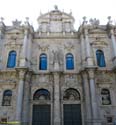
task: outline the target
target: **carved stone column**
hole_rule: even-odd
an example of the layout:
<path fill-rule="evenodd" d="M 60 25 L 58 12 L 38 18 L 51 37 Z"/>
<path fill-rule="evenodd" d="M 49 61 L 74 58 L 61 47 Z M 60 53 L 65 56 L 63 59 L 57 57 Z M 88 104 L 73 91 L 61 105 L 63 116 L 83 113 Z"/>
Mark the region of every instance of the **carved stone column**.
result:
<path fill-rule="evenodd" d="M 110 34 L 111 32 L 111 37 L 113 50 L 113 61 L 116 66 L 116 38 L 115 38 L 113 29 L 111 29 Z"/>
<path fill-rule="evenodd" d="M 92 125 L 100 125 L 99 113 L 98 109 L 97 100 L 97 96 L 95 82 L 95 78 L 94 73 L 95 69 L 88 69 L 89 81 L 90 86 L 90 90 L 91 104 L 92 118 Z"/>
<path fill-rule="evenodd" d="M 19 74 L 19 79 L 18 88 L 17 99 L 16 112 L 16 121 L 20 122 L 19 123 L 19 125 L 21 124 L 22 120 L 22 112 L 23 100 L 24 86 L 24 79 L 26 71 L 26 69 L 18 69 L 19 71 L 18 70 Z"/>
<path fill-rule="evenodd" d="M 26 66 L 27 56 L 26 58 L 27 54 L 27 48 L 28 36 L 28 32 L 27 28 L 24 32 L 24 38 L 23 42 L 22 53 L 20 61 L 20 66 Z"/>
<path fill-rule="evenodd" d="M 0 69 L 2 69 L 2 60 L 3 52 L 1 51 L 3 51 L 4 37 L 5 25 L 3 21 L 3 18 L 1 18 L 0 21 Z"/>
<path fill-rule="evenodd" d="M 54 104 L 53 102 L 54 108 L 53 106 L 54 112 L 54 116 L 53 114 L 54 117 L 53 122 L 54 124 L 52 125 L 61 125 L 61 112 L 60 107 L 61 109 L 60 102 L 60 84 L 59 86 L 60 82 L 59 84 L 60 80 L 59 76 L 60 77 L 59 75 L 61 75 L 57 72 L 55 72 L 53 73 L 54 77 Z"/>
<path fill-rule="evenodd" d="M 28 62 L 28 67 L 32 66 L 31 65 L 31 61 L 32 49 L 32 34 L 29 35 L 28 46 L 27 56 Z"/>
<path fill-rule="evenodd" d="M 81 35 L 81 57 L 82 65 L 84 68 L 85 64 L 85 43 L 83 35 Z"/>
<path fill-rule="evenodd" d="M 82 76 L 83 84 L 83 88 L 84 92 L 82 93 L 84 93 L 85 107 L 85 125 L 91 125 L 91 121 L 92 117 L 91 112 L 91 107 L 90 94 L 89 82 L 88 79 L 87 72 L 83 71 L 82 72 Z"/>
<path fill-rule="evenodd" d="M 84 31 L 85 35 L 85 39 L 86 51 L 86 58 L 88 66 L 92 66 L 93 64 L 93 60 L 91 54 L 91 50 L 89 40 L 88 33 L 88 29 L 85 29 Z"/>
<path fill-rule="evenodd" d="M 24 125 L 29 125 L 30 123 L 30 116 L 29 118 L 31 109 L 30 101 L 30 97 L 31 89 L 30 83 L 32 76 L 32 72 L 30 69 L 30 72 L 29 70 L 27 74 L 26 72 L 25 79 L 24 90 L 27 90 L 25 91 L 24 92 L 23 105 L 23 115 L 22 113 L 23 118 L 22 118 Z"/>

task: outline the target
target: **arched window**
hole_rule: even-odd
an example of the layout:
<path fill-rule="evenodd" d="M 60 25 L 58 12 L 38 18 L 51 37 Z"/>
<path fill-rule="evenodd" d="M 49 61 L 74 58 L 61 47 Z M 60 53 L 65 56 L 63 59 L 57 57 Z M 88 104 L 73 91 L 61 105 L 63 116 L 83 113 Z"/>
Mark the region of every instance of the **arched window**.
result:
<path fill-rule="evenodd" d="M 16 51 L 10 51 L 8 56 L 7 67 L 10 68 L 14 68 L 16 64 Z"/>
<path fill-rule="evenodd" d="M 70 53 L 69 52 L 66 56 L 66 68 L 67 70 L 71 70 L 74 69 L 74 59 L 72 54 Z"/>
<path fill-rule="evenodd" d="M 41 54 L 40 57 L 39 69 L 42 70 L 47 70 L 47 58 L 46 54 Z"/>
<path fill-rule="evenodd" d="M 70 88 L 71 89 L 67 89 L 64 93 L 63 99 L 66 100 L 80 100 L 80 94 L 76 89 Z"/>
<path fill-rule="evenodd" d="M 33 100 L 50 100 L 50 94 L 48 90 L 44 89 L 40 89 L 36 91 L 33 96 Z"/>
<path fill-rule="evenodd" d="M 96 53 L 97 61 L 97 65 L 100 67 L 105 67 L 106 66 L 105 61 L 104 54 L 102 50 L 97 50 Z"/>
<path fill-rule="evenodd" d="M 10 106 L 11 104 L 12 92 L 11 90 L 6 90 L 5 92 L 4 90 L 3 99 L 2 105 L 5 106 Z"/>
<path fill-rule="evenodd" d="M 111 104 L 110 91 L 107 89 L 102 89 L 101 92 L 102 101 L 102 105 L 110 105 Z"/>

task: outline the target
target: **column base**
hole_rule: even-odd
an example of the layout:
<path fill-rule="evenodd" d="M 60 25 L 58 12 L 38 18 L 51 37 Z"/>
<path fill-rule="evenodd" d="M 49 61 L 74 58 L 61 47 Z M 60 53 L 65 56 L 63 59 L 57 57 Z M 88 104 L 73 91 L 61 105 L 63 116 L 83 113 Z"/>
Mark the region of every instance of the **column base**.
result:
<path fill-rule="evenodd" d="M 54 122 L 54 125 L 61 125 L 61 123 L 59 122 Z"/>
<path fill-rule="evenodd" d="M 96 120 L 90 119 L 89 119 L 85 121 L 85 125 L 101 125 L 101 123 L 102 125 L 101 120 L 95 119 Z"/>

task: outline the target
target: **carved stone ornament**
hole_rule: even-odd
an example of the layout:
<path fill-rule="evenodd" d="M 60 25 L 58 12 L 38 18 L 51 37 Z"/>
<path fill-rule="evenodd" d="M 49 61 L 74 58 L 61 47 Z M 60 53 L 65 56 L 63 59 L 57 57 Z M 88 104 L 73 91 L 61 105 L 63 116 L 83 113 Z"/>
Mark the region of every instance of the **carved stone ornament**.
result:
<path fill-rule="evenodd" d="M 100 21 L 98 19 L 94 18 L 95 19 L 90 19 L 89 21 L 91 25 L 95 25 L 95 26 L 99 25 Z"/>
<path fill-rule="evenodd" d="M 100 84 L 100 83 L 103 84 L 103 83 L 106 84 L 104 83 L 108 84 L 107 83 L 111 84 L 112 83 L 112 79 L 113 79 L 111 74 L 103 73 L 105 72 L 100 72 L 98 75 L 97 73 L 96 82 Z"/>
<path fill-rule="evenodd" d="M 42 44 L 42 45 L 39 44 L 38 46 L 41 51 L 47 51 L 49 49 L 49 45 Z"/>
<path fill-rule="evenodd" d="M 92 79 L 95 77 L 94 70 L 95 69 L 91 70 L 88 70 L 89 78 Z"/>
<path fill-rule="evenodd" d="M 12 20 L 13 26 L 17 26 L 17 27 L 21 25 L 21 21 L 19 21 L 16 19 L 17 20 L 13 21 Z"/>
<path fill-rule="evenodd" d="M 66 51 L 72 51 L 70 50 L 74 49 L 74 45 L 70 42 L 66 44 L 64 44 L 64 49 L 68 50 Z"/>
<path fill-rule="evenodd" d="M 3 23 L 4 18 L 2 16 L 0 19 L 0 27 L 4 27 L 4 21 Z"/>
<path fill-rule="evenodd" d="M 54 9 L 57 10 L 58 10 L 58 6 L 56 5 L 54 5 Z"/>
<path fill-rule="evenodd" d="M 85 15 L 83 18 L 83 24 L 86 25 L 88 21 L 87 22 Z"/>
<path fill-rule="evenodd" d="M 74 101 L 78 100 L 79 102 L 80 98 L 80 93 L 75 89 L 67 89 L 64 93 L 63 99 L 66 100 L 76 100 Z"/>
<path fill-rule="evenodd" d="M 104 40 L 102 40 L 99 38 L 95 39 L 97 40 L 92 41 L 91 45 L 95 47 L 104 47 L 108 46 L 108 42 Z"/>
<path fill-rule="evenodd" d="M 51 49 L 50 60 L 50 64 L 53 64 L 51 65 L 58 63 L 56 64 L 62 65 L 63 63 L 63 54 L 62 49 L 61 49 L 58 47 L 54 48 Z"/>
<path fill-rule="evenodd" d="M 109 16 L 107 17 L 108 21 L 108 24 L 111 25 L 112 25 L 112 23 L 111 16 Z"/>

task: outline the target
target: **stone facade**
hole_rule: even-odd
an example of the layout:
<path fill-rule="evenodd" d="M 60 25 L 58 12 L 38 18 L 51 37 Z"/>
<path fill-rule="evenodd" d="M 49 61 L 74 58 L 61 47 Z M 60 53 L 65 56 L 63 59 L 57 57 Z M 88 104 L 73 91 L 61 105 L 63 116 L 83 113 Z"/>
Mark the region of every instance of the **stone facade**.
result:
<path fill-rule="evenodd" d="M 110 17 L 106 25 L 100 25 L 98 20 L 92 18 L 88 24 L 84 16 L 83 21 L 77 32 L 73 27 L 74 19 L 71 13 L 69 14 L 62 12 L 55 6 L 55 9 L 45 14 L 41 14 L 37 21 L 38 21 L 39 26 L 37 31 L 34 31 L 33 26 L 29 25 L 28 17 L 23 25 L 21 25 L 21 22 L 17 20 L 13 21 L 13 26 L 6 26 L 1 18 L 0 25 L 0 120 L 7 119 L 8 123 L 13 121 L 19 124 L 24 123 L 28 125 L 32 125 L 33 119 L 33 105 L 50 105 L 51 109 L 50 117 L 51 119 L 51 125 L 64 125 L 64 111 L 63 105 L 68 104 L 81 104 L 81 117 L 82 125 L 111 125 L 115 122 L 116 116 L 116 60 L 116 26 L 112 25 Z M 36 100 L 33 99 L 34 93 L 38 90 L 42 89 L 49 90 L 50 96 L 49 100 L 42 97 L 40 99 Z M 97 62 L 96 53 L 97 50 L 103 50 L 106 66 L 100 67 Z M 12 92 L 11 104 L 8 106 L 3 105 L 3 101 L 4 95 L 5 90 L 11 90 Z M 11 51 L 16 51 L 16 64 L 14 68 L 8 67 L 8 58 Z M 73 55 L 74 63 L 74 69 L 67 70 L 66 61 L 66 57 L 67 53 L 71 53 Z M 42 53 L 47 55 L 47 70 L 39 70 L 40 61 L 40 57 Z M 81 97 L 77 96 L 76 92 L 78 92 Z M 105 95 L 101 92 L 105 90 Z M 109 94 L 108 96 L 106 90 L 108 90 Z M 106 102 L 110 100 L 110 104 Z"/>

